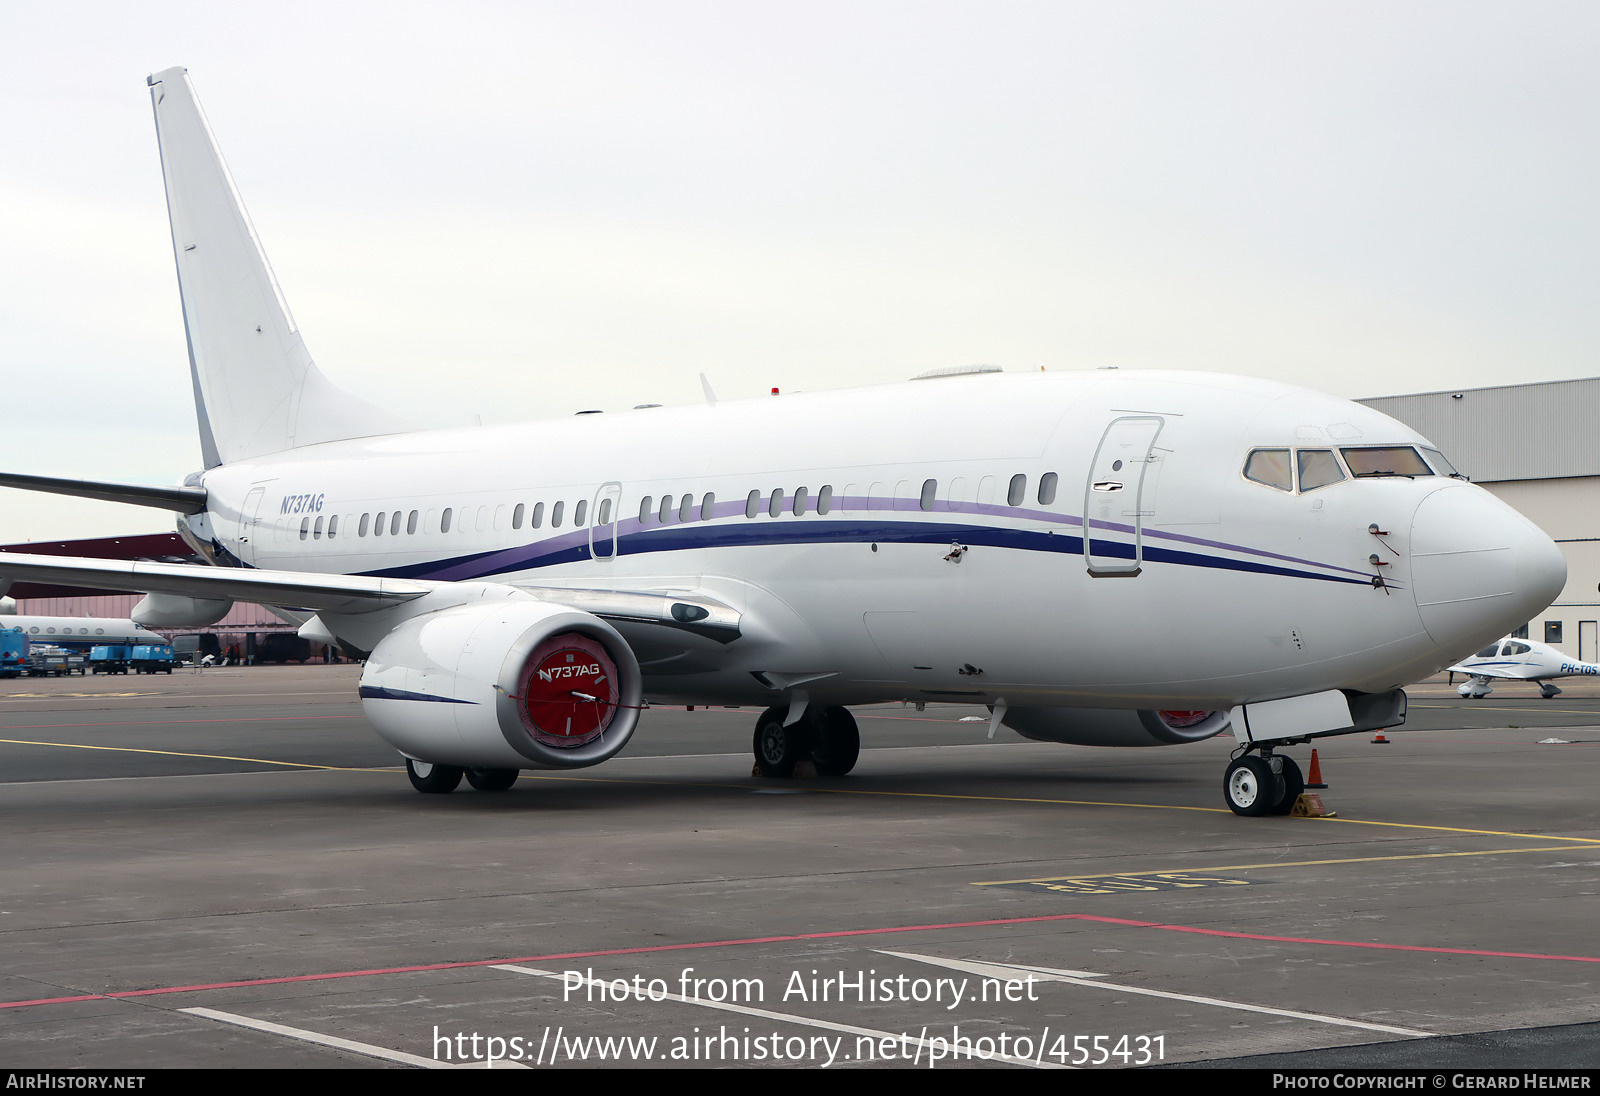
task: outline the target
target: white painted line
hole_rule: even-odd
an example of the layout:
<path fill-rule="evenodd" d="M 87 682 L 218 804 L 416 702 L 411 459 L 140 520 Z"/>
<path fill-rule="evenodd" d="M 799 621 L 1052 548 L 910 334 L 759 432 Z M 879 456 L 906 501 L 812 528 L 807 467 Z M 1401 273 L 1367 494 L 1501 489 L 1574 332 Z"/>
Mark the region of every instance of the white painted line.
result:
<path fill-rule="evenodd" d="M 914 1038 L 904 1033 L 867 1028 L 725 1002 L 718 1002 L 670 993 L 652 993 L 645 999 L 651 1001 L 667 1000 L 787 1023 L 876 1039 L 887 1039 L 897 1046 L 937 1049 L 946 1054 L 950 1053 L 950 1040 L 941 1039 Z M 1059 1063 L 997 1054 L 992 1054 L 981 1060 L 1007 1063 L 1047 1069 L 1073 1068 Z M 562 981 L 568 980 L 565 974 L 507 963 L 490 968 L 521 974 Z M 605 979 L 585 977 L 572 985 L 609 986 L 611 982 Z M 1045 1037 L 1041 1037 L 1039 1043 L 1042 1055 Z"/>
<path fill-rule="evenodd" d="M 1404 1036 L 1427 1037 L 1438 1033 L 1354 1020 L 1348 1018 L 1282 1009 L 1217 998 L 1185 994 L 1101 981 L 1101 975 L 1061 971 L 1052 968 L 986 963 L 875 949 L 879 953 L 991 977 L 1014 978 L 1032 975 L 1036 981 L 1055 981 L 1095 988 L 1181 1001 Z"/>
<path fill-rule="evenodd" d="M 205 1008 L 193 1007 L 179 1010 L 183 1013 L 345 1051 L 401 1064 L 431 1069 L 488 1068 L 530 1068 L 519 1062 L 506 1061 L 490 1062 L 486 1061 L 459 1063 L 443 1061 L 266 1021 Z"/>

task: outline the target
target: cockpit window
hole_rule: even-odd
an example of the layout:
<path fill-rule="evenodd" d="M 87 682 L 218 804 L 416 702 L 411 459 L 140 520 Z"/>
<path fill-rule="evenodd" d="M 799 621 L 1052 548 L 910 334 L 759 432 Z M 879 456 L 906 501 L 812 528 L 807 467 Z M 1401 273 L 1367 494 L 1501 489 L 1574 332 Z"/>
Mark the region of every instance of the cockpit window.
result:
<path fill-rule="evenodd" d="M 1467 478 L 1456 469 L 1453 465 L 1439 450 L 1431 448 L 1425 448 L 1421 451 L 1437 473 L 1449 477 L 1464 479 Z"/>
<path fill-rule="evenodd" d="M 1479 651 L 1475 657 L 1482 658 L 1493 658 L 1498 656 L 1501 644 L 1497 642 Z"/>
<path fill-rule="evenodd" d="M 1527 644 L 1515 641 L 1512 641 L 1507 643 L 1502 654 L 1509 655 L 1519 655 L 1528 653 L 1532 649 Z"/>
<path fill-rule="evenodd" d="M 1345 474 L 1332 450 L 1300 450 L 1297 454 L 1299 479 L 1301 492 L 1309 491 L 1341 481 L 1345 478 Z"/>
<path fill-rule="evenodd" d="M 1285 491 L 1293 491 L 1293 484 L 1289 449 L 1257 449 L 1249 454 L 1244 469 L 1244 475 L 1249 480 Z"/>
<path fill-rule="evenodd" d="M 1340 450 L 1355 477 L 1403 476 L 1410 477 L 1432 476 L 1434 472 L 1411 445 L 1367 448 L 1345 448 Z"/>

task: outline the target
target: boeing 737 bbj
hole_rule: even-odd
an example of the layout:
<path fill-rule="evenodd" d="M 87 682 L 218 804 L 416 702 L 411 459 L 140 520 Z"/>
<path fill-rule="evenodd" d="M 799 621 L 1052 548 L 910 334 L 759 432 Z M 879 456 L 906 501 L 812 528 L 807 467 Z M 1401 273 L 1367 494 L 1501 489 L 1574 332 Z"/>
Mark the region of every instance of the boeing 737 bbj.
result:
<path fill-rule="evenodd" d="M 316 642 L 335 642 L 367 659 L 359 690 L 369 722 L 402 756 L 419 791 L 508 788 L 520 770 L 598 765 L 624 748 L 648 702 L 760 706 L 753 747 L 761 771 L 785 777 L 803 760 L 827 776 L 850 771 L 860 743 L 848 706 L 900 700 L 970 703 L 1032 740 L 1140 747 L 1203 740 L 1231 725 L 1238 744 L 1224 777 L 1225 799 L 1241 815 L 1288 812 L 1303 783 L 1284 745 L 1403 722 L 1406 684 L 1434 673 L 1530 618 L 1561 590 L 1566 566 L 1554 543 L 1531 523 L 1464 478 L 1418 433 L 1369 408 L 1280 383 L 1192 372 L 956 373 L 880 387 L 589 415 L 525 425 L 419 432 L 327 381 L 307 352 L 182 68 L 150 77 L 205 469 L 168 488 L 7 476 L 0 483 L 174 509 L 182 535 L 218 567 L 0 556 L 0 577 L 147 592 L 135 618 L 147 626 L 194 626 L 220 618 L 234 598 L 277 606 Z"/>

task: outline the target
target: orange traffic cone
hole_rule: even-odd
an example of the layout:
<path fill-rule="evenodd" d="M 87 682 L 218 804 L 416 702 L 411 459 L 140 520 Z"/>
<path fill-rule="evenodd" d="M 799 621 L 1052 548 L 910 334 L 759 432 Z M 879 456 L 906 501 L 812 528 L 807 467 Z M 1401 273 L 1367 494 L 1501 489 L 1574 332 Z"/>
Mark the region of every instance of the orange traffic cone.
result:
<path fill-rule="evenodd" d="M 1311 756 L 1309 774 L 1304 786 L 1309 789 L 1324 789 L 1329 786 L 1323 782 L 1319 763 L 1318 752 L 1314 749 Z"/>
<path fill-rule="evenodd" d="M 1383 729 L 1379 729 L 1376 733 L 1375 737 L 1371 740 L 1372 744 L 1389 744 L 1389 740 L 1385 737 Z"/>

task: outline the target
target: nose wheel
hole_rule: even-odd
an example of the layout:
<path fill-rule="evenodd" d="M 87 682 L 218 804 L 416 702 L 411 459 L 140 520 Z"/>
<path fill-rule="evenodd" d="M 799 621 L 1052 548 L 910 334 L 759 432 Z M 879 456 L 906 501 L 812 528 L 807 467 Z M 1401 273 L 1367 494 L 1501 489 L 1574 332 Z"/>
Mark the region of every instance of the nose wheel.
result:
<path fill-rule="evenodd" d="M 1266 755 L 1245 754 L 1234 759 L 1226 769 L 1224 779 L 1224 795 L 1229 807 L 1234 813 L 1245 816 L 1285 815 L 1291 812 L 1304 788 L 1304 778 L 1298 765 L 1292 758 L 1276 754 Z"/>

